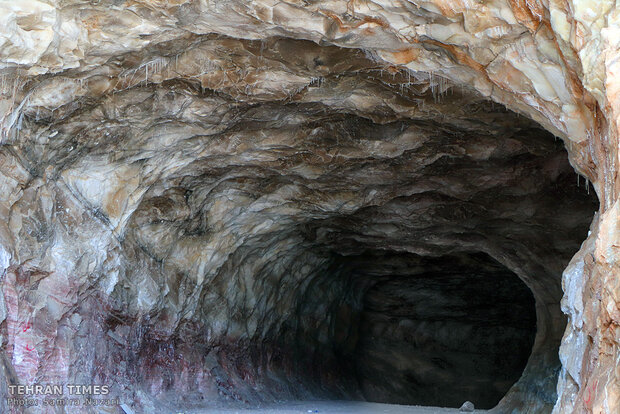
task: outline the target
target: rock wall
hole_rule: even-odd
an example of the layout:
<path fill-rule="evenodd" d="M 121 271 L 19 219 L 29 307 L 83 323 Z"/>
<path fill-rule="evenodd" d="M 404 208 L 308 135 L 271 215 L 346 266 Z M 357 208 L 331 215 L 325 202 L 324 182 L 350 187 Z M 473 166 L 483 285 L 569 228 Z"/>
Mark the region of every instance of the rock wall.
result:
<path fill-rule="evenodd" d="M 612 1 L 284 1 L 31 0 L 0 2 L 0 130 L 0 247 L 3 372 L 10 382 L 115 382 L 114 391 L 148 412 L 157 404 L 201 403 L 213 399 L 254 402 L 274 398 L 340 397 L 363 398 L 346 358 L 357 338 L 346 329 L 363 301 L 339 258 L 379 250 L 433 256 L 483 252 L 522 278 L 536 300 L 537 335 L 525 373 L 498 405 L 497 412 L 576 412 L 612 413 L 619 411 L 619 213 L 617 65 L 618 11 Z M 571 166 L 582 178 L 577 188 Z M 570 166 L 558 141 L 564 141 Z"/>

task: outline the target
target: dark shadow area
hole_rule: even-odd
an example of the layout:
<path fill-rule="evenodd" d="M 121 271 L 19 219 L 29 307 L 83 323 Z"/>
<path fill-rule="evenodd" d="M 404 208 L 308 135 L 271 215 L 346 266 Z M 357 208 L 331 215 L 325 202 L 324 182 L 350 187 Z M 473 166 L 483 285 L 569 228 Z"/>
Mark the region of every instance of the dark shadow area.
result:
<path fill-rule="evenodd" d="M 425 257 L 409 254 L 381 254 L 347 259 L 359 261 L 365 265 L 355 270 L 355 278 L 371 278 L 371 284 L 364 295 L 359 324 L 359 338 L 354 355 L 357 377 L 364 396 L 368 401 L 390 403 L 447 407 L 458 407 L 466 400 L 473 401 L 478 408 L 494 407 L 521 375 L 531 353 L 536 331 L 536 313 L 533 295 L 524 283 L 512 272 L 485 254 L 476 253 L 436 257 Z M 382 263 L 389 269 L 388 274 L 380 275 Z"/>

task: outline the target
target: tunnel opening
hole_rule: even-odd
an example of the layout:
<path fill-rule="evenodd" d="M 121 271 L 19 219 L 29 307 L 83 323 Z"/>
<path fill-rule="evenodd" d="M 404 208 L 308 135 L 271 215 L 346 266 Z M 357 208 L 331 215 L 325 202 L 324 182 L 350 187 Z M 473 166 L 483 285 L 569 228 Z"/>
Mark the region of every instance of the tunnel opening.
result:
<path fill-rule="evenodd" d="M 347 258 L 354 283 L 364 289 L 359 315 L 353 318 L 358 324 L 357 343 L 353 353 L 347 356 L 354 362 L 355 374 L 364 398 L 373 402 L 459 408 L 464 401 L 472 401 L 476 407 L 487 409 L 494 407 L 520 377 L 531 353 L 536 331 L 536 316 L 534 298 L 530 290 L 517 275 L 484 253 L 464 253 L 439 257 L 425 257 L 412 254 L 395 253 L 371 254 Z"/>

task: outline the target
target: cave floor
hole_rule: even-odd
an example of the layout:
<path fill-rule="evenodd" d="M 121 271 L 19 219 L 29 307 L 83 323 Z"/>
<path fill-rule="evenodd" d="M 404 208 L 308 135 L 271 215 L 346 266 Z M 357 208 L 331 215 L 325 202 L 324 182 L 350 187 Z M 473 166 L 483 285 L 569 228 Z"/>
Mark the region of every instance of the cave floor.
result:
<path fill-rule="evenodd" d="M 214 414 L 218 413 L 233 414 L 267 413 L 288 414 L 314 413 L 333 414 L 372 414 L 376 413 L 399 414 L 411 414 L 458 413 L 459 409 L 450 408 L 411 406 L 352 401 L 298 401 L 294 402 L 286 402 L 270 405 L 260 408 L 216 408 L 184 411 L 180 411 L 186 414 Z M 475 410 L 475 412 L 480 413 L 486 412 L 486 410 Z"/>

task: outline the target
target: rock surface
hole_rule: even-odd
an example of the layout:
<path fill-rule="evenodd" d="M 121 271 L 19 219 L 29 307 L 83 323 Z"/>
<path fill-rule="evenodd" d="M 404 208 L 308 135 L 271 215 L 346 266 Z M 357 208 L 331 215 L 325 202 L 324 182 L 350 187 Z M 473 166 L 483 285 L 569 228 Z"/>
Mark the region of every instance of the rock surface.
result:
<path fill-rule="evenodd" d="M 475 411 L 475 407 L 474 404 L 469 401 L 467 401 L 460 407 L 459 411 L 462 412 L 473 412 Z"/>
<path fill-rule="evenodd" d="M 1 393 L 8 383 L 112 383 L 113 392 L 147 413 L 158 404 L 201 406 L 207 399 L 253 403 L 288 398 L 372 398 L 348 356 L 356 354 L 365 302 L 372 301 L 372 283 L 394 279 L 403 261 L 482 255 L 526 284 L 535 299 L 536 337 L 524 372 L 495 409 L 499 412 L 612 413 L 619 412 L 620 180 L 618 164 L 620 13 L 613 2 L 541 0 L 434 1 L 106 0 L 1 1 L 0 6 L 0 243 L 2 367 Z M 436 272 L 453 270 L 447 258 Z M 434 287 L 429 295 L 439 299 L 442 289 Z M 409 293 L 419 289 L 400 281 Z"/>

